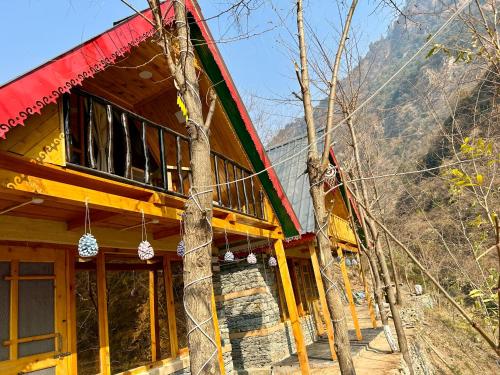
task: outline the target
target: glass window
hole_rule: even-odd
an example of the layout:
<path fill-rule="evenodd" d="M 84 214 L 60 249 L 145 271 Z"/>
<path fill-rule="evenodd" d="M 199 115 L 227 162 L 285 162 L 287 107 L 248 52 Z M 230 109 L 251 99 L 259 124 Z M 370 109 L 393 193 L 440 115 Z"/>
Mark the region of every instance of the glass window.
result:
<path fill-rule="evenodd" d="M 87 270 L 76 272 L 76 285 L 75 289 L 76 297 L 77 350 L 78 375 L 93 375 L 99 373 L 99 337 L 98 324 L 96 274 L 95 270 Z"/>
<path fill-rule="evenodd" d="M 183 348 L 187 347 L 187 323 L 183 303 L 183 294 L 184 290 L 183 277 L 183 270 L 182 261 L 172 261 L 171 264 L 173 287 L 174 292 L 175 312 L 176 316 L 177 330 L 178 342 L 179 348 Z"/>

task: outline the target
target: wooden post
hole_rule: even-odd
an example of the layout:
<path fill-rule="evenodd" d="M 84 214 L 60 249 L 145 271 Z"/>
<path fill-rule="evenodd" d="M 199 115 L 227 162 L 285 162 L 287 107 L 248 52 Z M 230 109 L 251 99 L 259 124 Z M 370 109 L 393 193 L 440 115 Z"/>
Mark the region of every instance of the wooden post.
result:
<path fill-rule="evenodd" d="M 299 285 L 297 277 L 296 269 L 295 265 L 293 261 L 290 262 L 289 273 L 291 278 L 291 282 L 292 288 L 294 295 L 296 303 L 298 315 L 302 317 L 306 315 L 304 308 L 304 301 L 302 301 L 302 297 L 301 297 L 299 289 Z M 300 273 L 300 268 L 299 270 L 299 275 Z M 294 289 L 293 287 L 294 285 L 295 287 Z"/>
<path fill-rule="evenodd" d="M 274 244 L 274 249 L 276 254 L 283 288 L 288 309 L 289 315 L 297 350 L 297 354 L 302 374 L 310 374 L 310 370 L 309 365 L 306 347 L 298 314 L 294 295 L 283 246 L 282 240 L 276 240 Z"/>
<path fill-rule="evenodd" d="M 176 321 L 175 306 L 172 277 L 170 261 L 165 255 L 163 258 L 163 270 L 166 298 L 167 314 L 169 329 L 169 336 L 171 355 L 172 358 L 176 358 L 179 352 L 177 335 L 176 326 Z"/>
<path fill-rule="evenodd" d="M 367 281 L 366 276 L 364 272 L 364 268 L 361 262 L 361 259 L 359 255 L 359 251 L 358 249 L 357 258 L 358 262 L 360 271 L 362 278 L 363 283 L 367 302 L 371 321 L 372 323 L 372 327 L 376 329 L 377 325 L 376 317 L 373 305 L 372 296 L 369 290 Z"/>
<path fill-rule="evenodd" d="M 317 256 L 316 249 L 313 243 L 309 244 L 309 249 L 312 266 L 315 279 L 317 287 L 322 310 L 326 325 L 329 344 L 330 349 L 332 356 L 332 360 L 336 360 L 337 358 L 335 350 L 334 339 L 334 332 L 330 314 L 328 308 L 325 291 L 321 275 L 320 267 L 319 262 Z"/>
<path fill-rule="evenodd" d="M 161 359 L 160 336 L 159 322 L 158 311 L 158 276 L 156 271 L 149 271 L 149 290 L 150 324 L 151 346 L 151 359 L 153 363 Z"/>
<path fill-rule="evenodd" d="M 351 314 L 353 321 L 358 341 L 362 341 L 362 336 L 360 328 L 356 310 L 353 298 L 352 293 L 350 282 L 348 276 L 347 269 L 345 263 L 345 257 L 343 256 L 343 252 L 341 248 L 337 246 L 337 254 L 341 259 L 340 266 L 343 278 L 347 296 L 349 303 Z"/>
<path fill-rule="evenodd" d="M 100 371 L 101 375 L 107 375 L 111 373 L 110 364 L 109 339 L 108 326 L 107 301 L 106 273 L 105 270 L 105 256 L 103 251 L 101 250 L 97 256 L 96 267 L 97 296 L 98 302 L 98 319 L 99 341 Z"/>
<path fill-rule="evenodd" d="M 219 326 L 218 321 L 216 305 L 215 300 L 214 292 L 212 290 L 212 296 L 211 300 L 213 321 L 215 333 L 215 340 L 217 345 L 218 357 L 219 366 L 221 375 L 225 375 L 225 370 L 222 349 L 221 338 Z"/>

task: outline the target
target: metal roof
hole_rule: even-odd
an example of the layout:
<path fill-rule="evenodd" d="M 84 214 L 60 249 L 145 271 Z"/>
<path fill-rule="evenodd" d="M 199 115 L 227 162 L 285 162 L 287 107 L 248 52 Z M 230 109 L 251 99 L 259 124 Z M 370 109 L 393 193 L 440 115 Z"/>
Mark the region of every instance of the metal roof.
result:
<path fill-rule="evenodd" d="M 302 229 L 301 234 L 315 232 L 314 214 L 312 200 L 309 191 L 309 178 L 306 169 L 308 149 L 307 150 L 308 143 L 307 134 L 271 147 L 266 150 L 269 157 L 273 165 L 280 161 L 289 158 L 289 159 L 275 166 L 275 171 L 298 218 Z M 323 137 L 318 142 L 318 151 L 322 153 L 324 144 Z M 322 129 L 317 132 L 317 137 L 322 137 L 325 129 Z"/>

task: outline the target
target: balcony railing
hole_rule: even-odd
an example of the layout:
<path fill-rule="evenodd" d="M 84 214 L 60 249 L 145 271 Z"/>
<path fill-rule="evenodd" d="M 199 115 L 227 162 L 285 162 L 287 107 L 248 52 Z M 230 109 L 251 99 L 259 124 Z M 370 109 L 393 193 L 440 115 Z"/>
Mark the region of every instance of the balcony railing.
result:
<path fill-rule="evenodd" d="M 342 218 L 338 216 L 332 214 L 330 220 L 329 231 L 329 235 L 336 238 L 337 240 L 347 242 L 352 244 L 356 244 L 356 240 L 355 235 L 352 229 L 349 221 Z"/>
<path fill-rule="evenodd" d="M 82 91 L 63 96 L 63 106 L 67 165 L 113 179 L 157 190 L 182 197 L 186 197 L 190 190 L 192 179 L 190 164 L 190 142 L 188 137 L 122 108 L 105 100 Z M 235 183 L 229 182 L 245 178 L 253 173 L 249 170 L 219 153 L 211 151 L 211 163 L 214 188 L 213 197 L 214 205 L 265 220 L 264 194 L 254 181 L 254 177 Z"/>

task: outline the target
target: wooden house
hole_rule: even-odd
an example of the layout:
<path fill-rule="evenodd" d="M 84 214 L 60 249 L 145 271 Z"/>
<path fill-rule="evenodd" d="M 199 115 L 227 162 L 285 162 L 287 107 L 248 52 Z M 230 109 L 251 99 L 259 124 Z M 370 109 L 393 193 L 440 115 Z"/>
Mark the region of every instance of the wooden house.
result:
<path fill-rule="evenodd" d="M 285 243 L 288 267 L 292 276 L 292 282 L 299 316 L 308 317 L 315 322 L 318 334 L 327 333 L 333 358 L 334 346 L 333 331 L 327 306 L 318 259 L 315 229 L 315 218 L 306 166 L 308 141 L 307 136 L 303 135 L 270 146 L 267 151 L 272 163 L 276 165 L 275 170 L 299 220 L 301 228 L 300 236 Z M 344 176 L 332 148 L 330 148 L 330 169 L 326 174 L 324 181 L 324 188 L 326 192 L 326 208 L 330 213 L 328 231 L 331 243 L 331 249 L 342 277 L 338 284 L 343 284 L 346 298 L 349 304 L 352 322 L 358 340 L 363 340 L 348 272 L 349 267 L 356 268 L 365 292 L 369 297 L 364 271 L 361 267 L 357 237 L 353 229 L 353 221 L 358 219 L 357 207 L 342 184 Z M 373 327 L 376 327 L 375 311 L 368 296 L 370 314 Z M 315 282 L 317 291 L 307 287 L 308 274 L 311 274 Z M 323 141 L 324 129 L 320 129 L 317 135 L 319 142 Z"/>
<path fill-rule="evenodd" d="M 151 13 L 145 10 L 143 17 L 135 14 L 101 34 L 0 87 L 0 285 L 0 374 L 173 374 L 189 373 L 185 320 L 182 305 L 182 259 L 176 252 L 180 239 L 180 220 L 191 182 L 189 140 L 176 101 L 176 92 L 159 47 L 153 39 L 154 30 L 146 19 Z M 224 374 L 259 366 L 277 358 L 267 358 L 262 352 L 252 357 L 261 360 L 248 363 L 253 345 L 275 342 L 278 334 L 288 347 L 279 357 L 298 350 L 304 371 L 308 370 L 304 337 L 285 257 L 283 239 L 300 235 L 300 225 L 265 152 L 195 1 L 186 1 L 199 66 L 202 95 L 213 85 L 218 96 L 210 138 L 213 176 L 214 286 L 219 361 Z M 272 265 L 248 264 L 244 256 L 257 244 L 267 243 L 265 258 L 277 257 L 280 273 Z M 96 257 L 81 257 L 76 247 L 84 233 L 92 233 L 100 246 Z M 138 259 L 137 246 L 146 237 L 154 249 L 154 257 L 146 261 Z M 220 260 L 228 248 L 243 254 L 240 261 L 224 262 Z M 161 6 L 167 20 L 172 20 L 172 9 L 168 1 Z M 309 268 L 309 289 L 313 289 L 312 272 Z M 280 309 L 286 309 L 286 319 L 280 320 Z M 237 184 L 230 182 L 250 176 Z"/>

